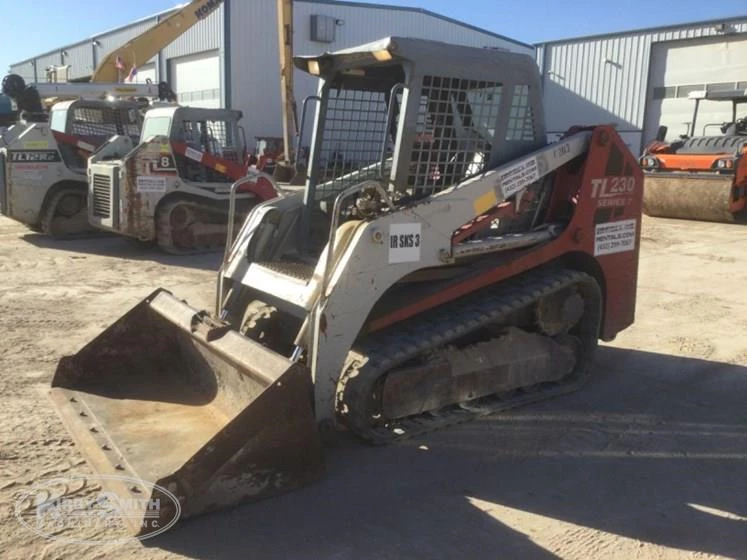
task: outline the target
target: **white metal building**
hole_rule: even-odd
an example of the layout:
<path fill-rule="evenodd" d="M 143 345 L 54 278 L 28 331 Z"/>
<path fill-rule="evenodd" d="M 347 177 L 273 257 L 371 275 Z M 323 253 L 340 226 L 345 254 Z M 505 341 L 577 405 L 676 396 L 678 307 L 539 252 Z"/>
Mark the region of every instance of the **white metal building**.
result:
<path fill-rule="evenodd" d="M 536 46 L 537 61 L 542 72 L 548 133 L 553 136 L 576 124 L 616 123 L 626 142 L 634 152 L 639 153 L 647 142 L 653 139 L 660 124 L 667 126 L 669 141 L 687 132 L 692 119 L 694 102 L 687 97 L 692 90 L 716 90 L 747 89 L 747 16 L 724 20 L 709 21 L 541 43 Z M 731 120 L 731 104 L 709 101 L 701 104 L 698 116 L 696 133 L 703 134 L 702 126 Z M 706 134 L 719 134 L 718 129 L 708 127 Z"/>
<path fill-rule="evenodd" d="M 189 30 L 151 60 L 138 64 L 137 81 L 168 81 L 182 104 L 207 107 L 227 106 L 244 112 L 243 124 L 248 140 L 258 135 L 277 136 L 281 134 L 281 115 L 276 0 L 225 0 L 219 9 Z M 294 5 L 294 53 L 300 56 L 341 49 L 393 35 L 417 37 L 487 48 L 497 48 L 532 54 L 533 46 L 421 9 L 330 0 L 295 0 Z M 129 40 L 171 12 L 167 11 L 14 64 L 9 69 L 30 81 L 45 81 L 45 68 L 54 65 L 71 65 L 69 79 L 79 79 L 90 76 L 97 63 L 110 51 Z M 317 81 L 299 71 L 295 73 L 295 90 L 299 111 L 304 98 L 316 93 Z"/>

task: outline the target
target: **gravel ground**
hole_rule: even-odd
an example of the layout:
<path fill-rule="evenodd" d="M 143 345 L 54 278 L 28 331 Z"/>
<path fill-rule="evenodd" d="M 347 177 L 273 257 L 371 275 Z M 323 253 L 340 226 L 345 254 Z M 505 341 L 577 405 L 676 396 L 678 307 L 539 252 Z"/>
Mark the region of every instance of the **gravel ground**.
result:
<path fill-rule="evenodd" d="M 78 545 L 43 539 L 20 525 L 13 514 L 16 497 L 30 485 L 56 477 L 91 472 L 50 405 L 48 387 L 58 358 L 73 353 L 157 287 L 165 287 L 197 308 L 211 309 L 219 255 L 184 258 L 164 256 L 152 249 L 115 236 L 56 243 L 0 216 L 0 390 L 4 400 L 0 413 L 0 452 L 1 556 L 5 558 L 127 558 L 152 559 L 181 558 L 612 558 L 747 558 L 747 367 L 747 265 L 743 265 L 743 229 L 737 226 L 644 218 L 637 323 L 598 351 L 596 377 L 582 392 L 386 448 L 370 448 L 344 436 L 327 450 L 328 475 L 323 481 L 291 494 L 185 521 L 156 539 L 113 546 Z M 90 530 L 89 538 L 111 537 L 101 530 Z M 99 489 L 82 489 L 87 496 Z"/>

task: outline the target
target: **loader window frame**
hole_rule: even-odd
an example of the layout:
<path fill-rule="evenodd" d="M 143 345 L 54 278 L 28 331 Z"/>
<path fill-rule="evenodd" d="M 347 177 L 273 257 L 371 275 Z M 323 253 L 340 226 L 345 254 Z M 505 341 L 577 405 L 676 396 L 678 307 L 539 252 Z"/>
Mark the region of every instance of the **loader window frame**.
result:
<path fill-rule="evenodd" d="M 66 109 L 62 110 L 58 109 L 59 110 L 52 110 L 50 118 L 50 129 L 56 131 L 63 133 L 67 133 L 67 122 L 68 110 Z"/>
<path fill-rule="evenodd" d="M 80 106 L 76 106 L 72 108 L 72 118 L 70 124 L 70 133 L 73 135 L 86 138 L 109 138 L 119 133 L 118 127 L 116 110 L 111 108 Z"/>
<path fill-rule="evenodd" d="M 530 86 L 525 84 L 514 84 L 513 93 L 509 118 L 506 129 L 505 140 L 511 142 L 521 141 L 534 142 L 535 138 L 534 116 L 530 100 Z"/>
<path fill-rule="evenodd" d="M 160 116 L 148 117 L 147 114 L 144 120 L 139 142 L 144 142 L 150 138 L 156 136 L 169 136 L 170 133 L 172 117 L 170 116 Z"/>
<path fill-rule="evenodd" d="M 346 188 L 367 179 L 384 181 L 390 175 L 392 158 L 392 148 L 397 142 L 397 125 L 401 115 L 401 92 L 406 85 L 405 69 L 399 62 L 394 64 L 373 66 L 340 73 L 323 84 L 320 107 L 325 119 L 316 125 L 314 133 L 315 152 L 310 163 L 311 177 L 308 196 L 318 202 L 332 200 Z M 392 95 L 396 87 L 401 90 Z M 390 106 L 392 117 L 389 122 Z"/>

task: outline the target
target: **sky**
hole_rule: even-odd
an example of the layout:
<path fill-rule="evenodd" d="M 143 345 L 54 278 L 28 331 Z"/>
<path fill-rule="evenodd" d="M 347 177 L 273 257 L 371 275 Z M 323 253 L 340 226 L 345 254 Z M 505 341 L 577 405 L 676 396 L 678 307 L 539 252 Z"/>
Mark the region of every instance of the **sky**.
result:
<path fill-rule="evenodd" d="M 735 16 L 747 16 L 747 2 L 743 0 L 685 0 L 657 2 L 649 0 L 628 0 L 613 2 L 605 0 L 367 0 L 371 3 L 418 7 L 433 11 L 527 43 L 532 43 L 572 37 Z M 180 3 L 174 0 L 52 0 L 0 0 L 0 76 L 6 71 L 10 64 L 68 44 L 80 41 L 99 33 L 173 7 Z M 235 2 L 248 2 L 257 0 L 231 0 Z"/>

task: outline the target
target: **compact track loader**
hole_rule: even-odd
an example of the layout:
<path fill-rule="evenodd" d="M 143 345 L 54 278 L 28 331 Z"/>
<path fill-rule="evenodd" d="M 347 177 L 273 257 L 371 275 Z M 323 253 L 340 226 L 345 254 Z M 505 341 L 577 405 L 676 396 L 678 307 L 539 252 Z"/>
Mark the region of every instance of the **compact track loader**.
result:
<path fill-rule="evenodd" d="M 742 111 L 747 105 L 747 90 L 730 91 L 705 91 L 691 92 L 689 97 L 696 102 L 689 135 L 684 135 L 677 141 L 669 143 L 663 141 L 665 130 L 660 130 L 659 138 L 648 146 L 640 159 L 645 175 L 643 210 L 647 215 L 674 218 L 721 222 L 747 222 L 747 115 Z M 722 123 L 708 123 L 703 126 L 703 135 L 696 136 L 699 110 L 703 101 L 729 103 L 732 107 L 731 121 Z M 722 133 L 718 136 L 705 136 L 707 127 L 717 126 Z"/>
<path fill-rule="evenodd" d="M 89 84 L 85 83 L 47 83 L 28 85 L 18 76 L 12 74 L 4 78 L 2 88 L 18 105 L 20 117 L 0 138 L 0 211 L 5 215 L 53 237 L 65 237 L 94 231 L 88 222 L 86 210 L 87 191 L 86 170 L 88 157 L 115 133 L 132 139 L 139 136 L 142 119 L 141 112 L 148 104 L 134 99 L 143 95 L 154 98 L 166 96 L 164 85 Z M 52 100 L 50 111 L 46 110 L 42 98 L 46 101 Z M 123 96 L 112 101 L 103 96 Z"/>
<path fill-rule="evenodd" d="M 146 113 L 139 141 L 126 136 L 114 136 L 90 158 L 88 170 L 89 188 L 89 222 L 97 228 L 146 241 L 155 241 L 162 250 L 176 255 L 224 247 L 226 240 L 230 187 L 238 179 L 246 175 L 249 164 L 243 132 L 238 123 L 241 117 L 240 111 L 172 106 L 152 109 Z M 235 206 L 242 220 L 253 205 L 278 196 L 272 184 L 264 180 L 243 183 Z"/>
<path fill-rule="evenodd" d="M 215 313 L 197 310 L 162 288 L 154 292 L 76 354 L 60 361 L 52 383 L 52 396 L 64 422 L 97 472 L 128 475 L 159 484 L 179 498 L 182 517 L 290 491 L 323 474 L 321 435 L 343 426 L 368 443 L 383 444 L 569 392 L 588 379 L 598 339 L 610 340 L 634 322 L 641 217 L 642 171 L 612 126 L 573 128 L 558 142 L 547 145 L 537 66 L 530 56 L 407 38 L 389 38 L 348 50 L 294 59 L 297 67 L 322 79 L 304 191 L 286 192 L 253 208 L 229 248 L 219 273 Z M 143 516 L 132 519 L 133 530 L 142 530 Z"/>

